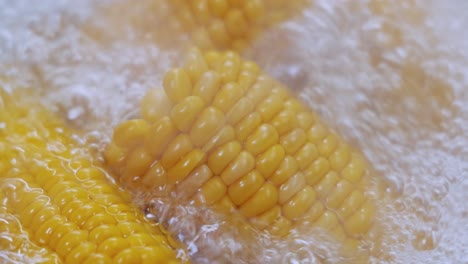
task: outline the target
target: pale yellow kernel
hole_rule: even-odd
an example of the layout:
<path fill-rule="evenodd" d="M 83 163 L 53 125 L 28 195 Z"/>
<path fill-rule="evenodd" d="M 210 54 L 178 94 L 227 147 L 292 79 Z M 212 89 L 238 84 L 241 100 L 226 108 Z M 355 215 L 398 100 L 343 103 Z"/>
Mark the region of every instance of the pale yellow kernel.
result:
<path fill-rule="evenodd" d="M 283 103 L 283 107 L 284 106 L 284 102 L 290 98 L 291 98 L 291 96 L 288 90 L 288 88 L 284 86 L 280 83 L 274 81 L 273 83 L 273 87 L 272 88 L 271 93 L 280 98 Z"/>
<path fill-rule="evenodd" d="M 277 144 L 276 144 L 263 153 L 257 157 L 256 162 L 256 169 L 266 178 L 270 178 L 272 175 L 280 165 L 283 160 L 285 156 L 285 152 L 283 147 L 281 145 Z"/>
<path fill-rule="evenodd" d="M 141 179 L 141 184 L 149 188 L 158 188 L 158 189 L 162 188 L 168 184 L 168 180 L 166 170 L 159 160 L 154 163 L 151 166 L 147 172 Z"/>
<path fill-rule="evenodd" d="M 203 50 L 211 50 L 215 48 L 212 41 L 211 41 L 209 33 L 206 28 L 207 27 L 201 26 L 196 26 L 195 28 L 191 30 L 191 37 L 194 44 L 199 48 Z M 195 77 L 191 77 L 193 81 L 193 79 Z"/>
<path fill-rule="evenodd" d="M 272 125 L 268 124 L 262 124 L 256 129 L 254 133 L 247 138 L 244 144 L 245 149 L 250 152 L 255 156 L 265 151 L 272 146 L 278 142 L 278 134 L 276 130 Z"/>
<path fill-rule="evenodd" d="M 191 84 L 197 84 L 200 79 L 201 76 L 208 70 L 208 66 L 205 60 L 203 55 L 199 49 L 191 49 L 187 56 L 187 58 L 185 64 L 185 70 L 191 80 Z M 198 3 L 192 2 L 200 6 L 201 7 L 205 5 L 207 5 L 206 4 L 206 0 L 196 0 L 197 2 Z M 207 7 L 205 6 L 205 11 L 207 11 Z M 190 95 L 191 93 L 191 89 L 189 93 Z"/>
<path fill-rule="evenodd" d="M 192 82 L 187 72 L 182 69 L 176 68 L 170 70 L 165 76 L 163 82 L 163 86 L 166 93 L 168 97 L 174 104 L 178 103 L 191 94 L 192 90 Z"/>
<path fill-rule="evenodd" d="M 302 172 L 297 172 L 284 183 L 280 186 L 279 191 L 279 198 L 278 203 L 283 204 L 289 200 L 292 197 L 299 191 L 303 188 L 305 187 L 306 183 L 305 178 Z"/>
<path fill-rule="evenodd" d="M 149 122 L 153 123 L 157 121 L 164 116 L 168 115 L 172 106 L 172 102 L 170 100 L 167 96 L 165 91 L 161 88 L 157 88 L 155 89 L 150 89 L 141 100 L 140 109 L 142 115 L 145 120 Z"/>
<path fill-rule="evenodd" d="M 346 143 L 341 142 L 338 148 L 328 157 L 330 164 L 331 168 L 336 171 L 339 172 L 347 165 L 351 158 L 351 150 L 349 146 L 350 145 L 344 144 Z"/>
<path fill-rule="evenodd" d="M 255 168 L 255 159 L 251 153 L 244 151 L 242 151 L 223 171 L 220 176 L 226 185 L 230 185 L 251 171 Z"/>
<path fill-rule="evenodd" d="M 285 109 L 291 110 L 292 111 L 297 114 L 298 113 L 302 112 L 309 111 L 303 104 L 296 99 L 292 98 L 291 98 L 287 100 L 286 101 L 284 105 Z"/>
<path fill-rule="evenodd" d="M 248 29 L 249 25 L 246 18 L 240 9 L 230 9 L 226 15 L 225 19 L 226 27 L 229 33 L 236 37 L 238 37 L 244 35 Z"/>
<path fill-rule="evenodd" d="M 277 169 L 274 173 L 268 180 L 274 184 L 275 186 L 279 186 L 282 184 L 293 175 L 297 172 L 299 168 L 296 159 L 291 156 L 286 156 L 282 161 Z"/>
<path fill-rule="evenodd" d="M 341 172 L 341 176 L 352 183 L 356 183 L 360 181 L 365 172 L 366 168 L 366 162 L 363 157 L 359 154 L 355 153 L 352 153 L 350 162 L 345 166 Z"/>
<path fill-rule="evenodd" d="M 116 254 L 129 247 L 127 240 L 121 237 L 111 237 L 105 240 L 101 243 L 99 245 L 97 249 L 97 253 L 102 253 L 112 257 L 116 255 Z"/>
<path fill-rule="evenodd" d="M 226 214 L 231 214 L 236 211 L 236 206 L 232 201 L 229 196 L 225 195 L 218 201 L 212 207 L 219 211 L 218 212 Z"/>
<path fill-rule="evenodd" d="M 200 164 L 205 161 L 206 157 L 205 153 L 198 149 L 195 149 L 183 157 L 179 162 L 169 169 L 167 173 L 168 179 L 169 184 L 175 184 L 181 181 L 186 178 L 191 171 Z"/>
<path fill-rule="evenodd" d="M 202 185 L 209 180 L 213 176 L 212 172 L 206 164 L 202 164 L 193 170 L 185 179 L 181 181 L 181 183 L 176 186 L 178 195 L 185 199 L 193 196 Z"/>
<path fill-rule="evenodd" d="M 229 6 L 228 5 L 228 1 L 226 0 L 208 0 L 209 2 L 210 9 L 213 14 L 218 17 L 223 17 L 224 15 L 227 11 Z"/>
<path fill-rule="evenodd" d="M 271 123 L 275 128 L 278 131 L 279 135 L 283 135 L 288 132 L 292 130 L 298 126 L 297 120 L 296 116 L 294 112 L 290 110 L 284 110 L 277 114 L 271 121 Z"/>
<path fill-rule="evenodd" d="M 219 177 L 213 177 L 202 186 L 200 190 L 198 195 L 195 198 L 195 200 L 202 203 L 202 204 L 211 205 L 220 200 L 226 194 L 227 188 L 226 186 Z"/>
<path fill-rule="evenodd" d="M 80 244 L 77 246 L 71 251 L 66 254 L 65 262 L 71 264 L 82 264 L 88 257 L 91 253 L 95 252 L 96 248 L 97 248 L 96 244 L 86 241 L 80 241 Z"/>
<path fill-rule="evenodd" d="M 265 212 L 274 206 L 278 201 L 278 191 L 276 187 L 272 184 L 267 181 L 256 193 L 243 204 L 239 208 L 240 212 L 245 216 L 250 218 L 256 216 Z"/>
<path fill-rule="evenodd" d="M 172 121 L 177 129 L 184 132 L 188 132 L 190 128 L 204 108 L 204 104 L 203 100 L 199 97 L 195 96 L 188 96 L 182 100 L 172 108 L 170 115 Z"/>
<path fill-rule="evenodd" d="M 294 220 L 303 216 L 310 208 L 316 200 L 316 196 L 315 192 L 311 186 L 306 186 L 298 192 L 288 201 L 282 206 L 282 211 L 284 216 L 290 220 Z M 281 190 L 280 193 L 281 196 Z"/>
<path fill-rule="evenodd" d="M 350 194 L 354 188 L 351 183 L 350 183 L 346 180 L 342 179 L 337 183 L 335 187 L 327 197 L 325 202 L 328 208 L 334 209 L 338 209 L 338 208 L 341 204 Z"/>
<path fill-rule="evenodd" d="M 229 82 L 231 83 L 226 83 L 217 94 L 214 99 L 213 102 L 213 106 L 219 109 L 225 113 L 227 113 L 234 105 L 243 95 L 243 91 L 239 84 L 237 83 Z"/>
<path fill-rule="evenodd" d="M 197 82 L 193 89 L 193 95 L 200 97 L 203 101 L 207 104 L 211 103 L 214 97 L 218 91 L 221 87 L 221 77 L 218 72 L 212 71 L 205 71 L 201 76 Z"/>
<path fill-rule="evenodd" d="M 329 130 L 321 123 L 317 123 L 311 127 L 308 131 L 308 140 L 313 143 L 317 144 L 322 140 L 329 134 Z"/>
<path fill-rule="evenodd" d="M 306 131 L 310 129 L 312 125 L 314 125 L 316 122 L 316 117 L 315 113 L 308 111 L 303 112 L 297 113 L 296 117 L 298 121 L 298 126 Z"/>
<path fill-rule="evenodd" d="M 313 185 L 322 179 L 325 174 L 330 171 L 330 166 L 328 161 L 325 157 L 320 157 L 311 163 L 311 165 L 304 170 L 304 174 L 308 185 Z"/>
<path fill-rule="evenodd" d="M 149 124 L 145 120 L 141 119 L 134 119 L 132 120 L 126 121 L 120 124 L 114 129 L 113 140 L 117 146 L 130 149 L 135 147 L 142 143 L 145 135 L 149 132 Z"/>
<path fill-rule="evenodd" d="M 247 90 L 250 89 L 255 82 L 261 70 L 260 69 L 256 63 L 251 61 L 244 61 L 242 64 L 241 69 L 238 80 L 239 84 Z"/>
<path fill-rule="evenodd" d="M 190 138 L 194 145 L 198 147 L 201 147 L 207 143 L 207 141 L 215 135 L 224 124 L 225 119 L 224 115 L 221 111 L 214 107 L 208 107 L 203 111 L 194 124 L 190 131 Z"/>
<path fill-rule="evenodd" d="M 214 152 L 209 155 L 207 163 L 210 168 L 216 175 L 220 175 L 220 174 L 228 165 L 228 164 L 238 156 L 242 149 L 242 147 L 239 142 L 235 141 L 230 142 L 225 144 L 217 148 Z"/>
<path fill-rule="evenodd" d="M 328 194 L 336 185 L 339 181 L 340 179 L 339 174 L 334 171 L 329 171 L 314 187 L 318 197 L 321 199 L 325 199 Z"/>
<path fill-rule="evenodd" d="M 223 61 L 223 57 L 224 57 L 220 52 L 214 51 L 208 51 L 204 53 L 205 60 L 210 70 L 215 70 L 216 73 Z"/>
<path fill-rule="evenodd" d="M 319 227 L 329 231 L 336 227 L 339 223 L 339 221 L 335 213 L 331 211 L 327 210 L 315 221 L 314 225 L 317 227 Z"/>
<path fill-rule="evenodd" d="M 208 4 L 208 0 L 193 0 L 189 1 L 191 5 L 192 11 L 197 21 L 202 24 L 208 23 L 211 17 L 211 16 Z"/>
<path fill-rule="evenodd" d="M 193 148 L 193 146 L 189 136 L 186 134 L 179 134 L 167 147 L 161 159 L 161 164 L 166 168 L 170 168 L 176 164 L 180 159 L 182 156 L 190 152 Z"/>
<path fill-rule="evenodd" d="M 305 144 L 296 152 L 295 157 L 297 162 L 300 169 L 303 170 L 309 166 L 318 156 L 318 151 L 315 145 L 309 142 Z"/>
<path fill-rule="evenodd" d="M 254 109 L 254 105 L 252 104 L 248 98 L 244 97 L 237 101 L 232 107 L 226 114 L 226 122 L 227 122 L 232 125 L 235 125 L 244 118 L 250 113 L 252 113 Z"/>
<path fill-rule="evenodd" d="M 358 210 L 363 203 L 364 203 L 366 199 L 364 195 L 361 190 L 353 190 L 352 192 L 339 207 L 337 211 L 337 212 L 341 219 L 345 219 Z"/>
<path fill-rule="evenodd" d="M 257 105 L 268 96 L 271 92 L 271 90 L 274 85 L 274 81 L 269 78 L 268 76 L 264 75 L 260 75 L 256 80 L 255 84 L 247 91 L 246 97 L 250 99 L 250 100 L 253 105 Z"/>
<path fill-rule="evenodd" d="M 56 246 L 55 250 L 59 256 L 64 257 L 72 250 L 82 242 L 87 240 L 88 234 L 86 231 L 82 230 L 74 230 L 69 233 L 65 234 L 59 241 Z"/>
<path fill-rule="evenodd" d="M 140 176 L 144 175 L 146 171 L 147 171 L 154 160 L 151 156 L 145 149 L 142 145 L 136 149 L 129 155 L 127 163 L 126 174 L 128 174 L 132 176 Z"/>
<path fill-rule="evenodd" d="M 324 205 L 320 202 L 315 202 L 310 208 L 303 216 L 302 218 L 304 222 L 304 224 L 310 224 L 317 220 L 320 216 L 324 213 L 325 209 Z"/>
<path fill-rule="evenodd" d="M 209 140 L 201 149 L 205 152 L 209 152 L 214 149 L 234 139 L 235 137 L 235 132 L 233 127 L 228 125 L 225 125 L 212 137 Z"/>
<path fill-rule="evenodd" d="M 144 145 L 147 151 L 154 157 L 159 156 L 165 149 L 165 148 L 169 143 L 175 137 L 178 132 L 171 119 L 167 116 L 162 118 L 158 121 L 150 126 L 149 130 L 146 136 L 145 135 Z"/>
<path fill-rule="evenodd" d="M 284 135 L 280 138 L 280 143 L 284 148 L 286 153 L 289 154 L 293 154 L 297 151 L 306 143 L 307 137 L 306 133 L 303 129 L 299 128 L 297 128 Z"/>
<path fill-rule="evenodd" d="M 226 28 L 223 20 L 219 19 L 214 19 L 210 24 L 208 30 L 212 40 L 216 43 L 218 47 L 224 48 L 228 46 L 230 42 L 230 38 L 228 32 Z"/>
<path fill-rule="evenodd" d="M 368 201 L 362 205 L 355 213 L 345 220 L 344 225 L 347 235 L 355 237 L 361 235 L 367 232 L 371 227 L 373 219 L 374 212 L 375 210 L 373 204 Z"/>
<path fill-rule="evenodd" d="M 280 218 L 281 216 L 281 207 L 277 205 L 276 206 L 257 216 L 249 219 L 249 220 L 256 229 L 262 230 L 271 225 L 275 220 Z"/>
<path fill-rule="evenodd" d="M 265 180 L 261 174 L 257 170 L 253 170 L 232 184 L 228 188 L 228 193 L 230 197 L 234 204 L 239 205 L 243 203 L 253 195 L 263 184 Z"/>
<path fill-rule="evenodd" d="M 261 0 L 247 0 L 244 2 L 244 6 L 245 14 L 249 21 L 255 21 L 260 19 L 263 15 L 264 11 L 264 7 Z"/>
<path fill-rule="evenodd" d="M 238 140 L 243 141 L 245 141 L 249 135 L 255 131 L 260 125 L 261 123 L 261 119 L 260 115 L 256 112 L 253 112 L 248 115 L 244 118 L 238 123 L 234 126 L 236 136 Z"/>
<path fill-rule="evenodd" d="M 269 233 L 275 236 L 282 237 L 284 237 L 289 234 L 290 231 L 293 225 L 292 221 L 284 217 L 279 217 L 281 218 L 276 219 L 273 224 L 269 227 L 267 229 Z"/>
<path fill-rule="evenodd" d="M 259 103 L 256 108 L 257 112 L 259 113 L 262 118 L 263 122 L 268 122 L 283 109 L 283 100 L 280 95 L 276 94 L 272 94 L 269 96 L 264 100 Z"/>
<path fill-rule="evenodd" d="M 337 136 L 333 133 L 331 133 L 326 137 L 321 141 L 321 142 L 317 144 L 317 147 L 321 156 L 328 157 L 334 152 L 338 144 L 338 140 Z"/>
<path fill-rule="evenodd" d="M 224 83 L 235 82 L 237 83 L 237 81 L 241 67 L 241 60 L 240 56 L 236 53 L 231 51 L 228 51 L 225 56 L 225 58 L 219 69 L 220 75 L 221 73 L 221 78 Z"/>

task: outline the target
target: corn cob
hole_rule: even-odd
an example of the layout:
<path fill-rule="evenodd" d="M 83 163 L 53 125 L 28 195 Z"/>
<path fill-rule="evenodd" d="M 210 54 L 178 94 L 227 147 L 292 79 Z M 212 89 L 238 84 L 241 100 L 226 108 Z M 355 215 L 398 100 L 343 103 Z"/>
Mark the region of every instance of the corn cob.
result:
<path fill-rule="evenodd" d="M 147 192 L 175 192 L 178 196 L 195 201 L 199 204 L 239 212 L 258 230 L 264 230 L 274 235 L 285 236 L 291 229 L 308 223 L 312 226 L 320 227 L 333 233 L 337 239 L 347 245 L 356 245 L 372 226 L 374 210 L 373 203 L 364 192 L 369 185 L 365 159 L 355 151 L 320 121 L 317 115 L 291 96 L 286 88 L 263 73 L 255 63 L 243 60 L 234 52 L 209 52 L 203 55 L 199 50 L 192 50 L 184 68 L 171 69 L 166 75 L 163 83 L 164 91 L 160 89 L 150 90 L 142 100 L 141 109 L 142 118 L 126 121 L 115 128 L 112 141 L 106 151 L 106 162 L 116 173 L 123 184 L 132 190 Z"/>
<path fill-rule="evenodd" d="M 62 123 L 44 110 L 39 108 L 28 109 L 10 104 L 4 105 L 0 104 L 0 122 L 3 126 L 0 136 L 0 199 L 3 212 L 16 220 L 27 233 L 30 242 L 46 251 L 45 257 L 38 263 L 180 263 L 175 251 L 179 245 L 169 237 L 163 227 L 146 221 L 139 209 L 131 204 L 130 196 L 109 182 L 109 176 L 73 139 L 73 134 L 64 127 Z M 18 250 L 23 255 L 35 253 L 23 248 L 5 248 L 0 244 L 2 250 Z M 13 230 L 11 240 L 16 241 L 21 234 Z M 9 229 L 13 226 L 10 220 Z"/>
<path fill-rule="evenodd" d="M 284 1 L 286 0 L 247 0 L 243 1 L 235 0 L 179 0 L 170 2 L 175 18 L 176 27 L 181 31 L 190 32 L 195 43 L 198 47 L 205 49 L 227 49 L 242 50 L 251 41 L 257 36 L 260 31 L 270 26 L 283 20 L 288 16 L 301 9 L 305 2 L 304 0 Z"/>

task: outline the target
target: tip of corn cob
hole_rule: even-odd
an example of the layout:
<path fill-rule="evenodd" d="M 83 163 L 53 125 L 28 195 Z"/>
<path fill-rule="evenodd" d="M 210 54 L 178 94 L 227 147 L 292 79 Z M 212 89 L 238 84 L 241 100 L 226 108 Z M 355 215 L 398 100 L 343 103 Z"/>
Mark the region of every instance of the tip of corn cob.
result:
<path fill-rule="evenodd" d="M 185 67 L 170 70 L 165 76 L 162 89 L 149 91 L 141 103 L 141 119 L 134 119 L 122 123 L 115 128 L 113 138 L 105 154 L 107 164 L 114 170 L 120 182 L 133 191 L 165 195 L 171 193 L 199 204 L 242 215 L 255 229 L 279 236 L 287 236 L 290 230 L 305 226 L 326 230 L 345 246 L 356 249 L 373 225 L 375 210 L 374 203 L 366 191 L 371 186 L 365 159 L 324 124 L 315 113 L 292 96 L 285 87 L 268 76 L 253 62 L 245 61 L 235 52 L 201 52 L 194 48 L 189 54 Z"/>

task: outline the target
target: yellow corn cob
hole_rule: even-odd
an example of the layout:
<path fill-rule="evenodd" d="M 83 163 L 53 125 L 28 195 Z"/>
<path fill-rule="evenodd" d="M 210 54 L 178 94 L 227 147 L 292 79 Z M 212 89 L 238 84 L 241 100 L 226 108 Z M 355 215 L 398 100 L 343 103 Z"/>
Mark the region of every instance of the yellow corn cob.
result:
<path fill-rule="evenodd" d="M 126 187 L 138 191 L 175 191 L 179 196 L 194 200 L 198 203 L 240 212 L 257 230 L 265 230 L 275 235 L 284 236 L 293 228 L 308 223 L 312 226 L 321 227 L 333 233 L 337 239 L 347 245 L 356 245 L 372 226 L 374 211 L 373 203 L 365 193 L 369 185 L 364 158 L 324 125 L 317 115 L 297 100 L 291 97 L 286 88 L 263 73 L 255 63 L 243 60 L 234 52 L 209 52 L 203 55 L 197 50 L 192 50 L 184 69 L 171 69 L 164 78 L 164 91 L 160 89 L 150 90 L 142 101 L 141 110 L 143 118 L 126 121 L 116 127 L 113 136 L 113 140 L 106 150 L 106 161 L 116 172 Z"/>
<path fill-rule="evenodd" d="M 284 1 L 286 0 L 247 0 L 243 1 L 235 0 L 171 0 L 170 2 L 179 30 L 185 31 L 191 33 L 196 45 L 204 49 L 230 49 L 241 50 L 262 30 L 272 25 L 285 19 L 286 17 L 300 9 L 304 4 L 305 0 Z"/>
<path fill-rule="evenodd" d="M 115 185 L 110 183 L 107 173 L 94 161 L 88 155 L 73 139 L 73 134 L 51 115 L 39 108 L 30 109 L 13 105 L 0 94 L 0 123 L 2 127 L 0 134 L 0 191 L 1 213 L 9 216 L 7 223 L 0 222 L 0 231 L 7 230 L 11 240 L 20 244 L 7 246 L 0 238 L 0 251 L 17 251 L 22 255 L 36 258 L 34 248 L 43 248 L 39 263 L 180 263 L 175 251 L 179 245 L 169 237 L 163 227 L 146 221 L 139 209 L 131 204 L 130 197 Z M 24 234 L 13 228 L 18 225 L 27 232 L 27 238 L 34 247 L 26 248 L 19 243 Z"/>

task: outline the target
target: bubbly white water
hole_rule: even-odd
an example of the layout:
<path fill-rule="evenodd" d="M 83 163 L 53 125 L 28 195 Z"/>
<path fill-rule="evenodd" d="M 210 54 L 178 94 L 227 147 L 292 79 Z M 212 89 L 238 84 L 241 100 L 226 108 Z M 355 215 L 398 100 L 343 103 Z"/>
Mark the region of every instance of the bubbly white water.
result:
<path fill-rule="evenodd" d="M 379 203 L 381 214 L 378 218 L 385 227 L 383 242 L 372 255 L 372 263 L 468 263 L 468 104 L 468 38 L 465 33 L 468 23 L 468 2 L 462 0 L 390 1 L 388 12 L 377 14 L 369 9 L 367 0 L 346 1 L 330 0 L 315 0 L 300 14 L 266 31 L 245 52 L 245 56 L 258 62 L 266 71 L 286 84 L 302 99 L 320 114 L 326 122 L 367 156 L 376 176 L 388 182 L 387 195 Z M 165 22 L 170 15 L 163 6 L 153 7 L 155 0 L 131 1 L 0 0 L 0 85 L 9 90 L 24 87 L 35 87 L 40 90 L 42 100 L 53 110 L 59 113 L 72 125 L 89 132 L 90 138 L 100 137 L 102 143 L 108 140 L 112 125 L 138 115 L 138 101 L 147 89 L 160 86 L 162 76 L 170 67 L 179 65 L 185 50 L 186 36 L 165 31 Z M 232 226 L 232 219 L 226 219 L 207 210 L 179 204 L 170 199 L 154 200 L 153 210 L 147 213 L 162 221 L 187 244 L 195 263 L 324 263 L 353 262 L 340 257 L 333 242 L 315 231 L 299 232 L 286 241 L 274 241 L 260 235 L 255 242 L 249 244 L 235 236 L 239 230 Z M 389 24 L 398 34 L 397 38 L 384 28 Z M 417 2 L 408 12 L 406 2 Z"/>

